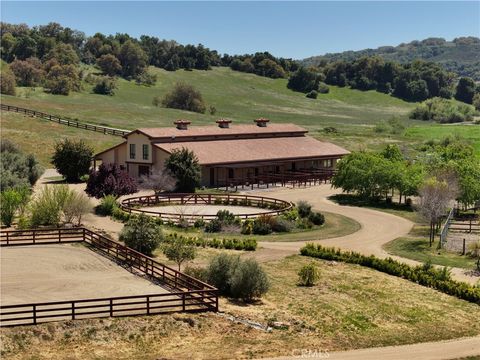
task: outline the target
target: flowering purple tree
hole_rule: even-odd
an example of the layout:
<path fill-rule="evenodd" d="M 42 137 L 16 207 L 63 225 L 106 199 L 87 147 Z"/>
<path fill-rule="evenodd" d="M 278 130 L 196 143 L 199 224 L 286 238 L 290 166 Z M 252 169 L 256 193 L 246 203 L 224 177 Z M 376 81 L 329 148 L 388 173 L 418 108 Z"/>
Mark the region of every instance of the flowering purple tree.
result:
<path fill-rule="evenodd" d="M 117 197 L 137 192 L 137 182 L 131 177 L 130 177 L 126 171 L 121 169 L 117 164 L 101 164 L 97 171 L 93 170 L 90 173 L 86 189 L 87 194 L 96 198 L 101 198 L 107 195 L 112 195 Z"/>

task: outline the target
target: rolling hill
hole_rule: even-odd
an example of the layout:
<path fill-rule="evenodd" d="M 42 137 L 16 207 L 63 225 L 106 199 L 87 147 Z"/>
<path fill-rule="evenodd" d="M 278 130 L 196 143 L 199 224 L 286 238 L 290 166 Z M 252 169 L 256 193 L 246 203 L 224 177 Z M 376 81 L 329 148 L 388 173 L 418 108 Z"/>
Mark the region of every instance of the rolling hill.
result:
<path fill-rule="evenodd" d="M 448 41 L 442 38 L 430 38 L 420 41 L 413 41 L 409 43 L 403 43 L 397 46 L 383 46 L 376 49 L 367 49 L 356 51 L 348 51 L 337 53 L 330 53 L 319 56 L 315 56 L 302 60 L 303 65 L 318 65 L 323 61 L 354 60 L 363 56 L 379 56 L 385 59 L 403 63 L 410 62 L 417 59 L 421 59 L 438 63 L 442 65 L 448 70 L 453 72 L 461 76 L 468 76 L 480 81 L 480 39 L 476 37 L 463 37 Z"/>

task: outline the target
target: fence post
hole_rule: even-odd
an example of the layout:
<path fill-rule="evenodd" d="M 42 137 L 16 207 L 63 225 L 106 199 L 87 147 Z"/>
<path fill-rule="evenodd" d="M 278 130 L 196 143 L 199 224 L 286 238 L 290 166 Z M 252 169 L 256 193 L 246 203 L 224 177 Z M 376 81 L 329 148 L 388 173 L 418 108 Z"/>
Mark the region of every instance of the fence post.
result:
<path fill-rule="evenodd" d="M 113 299 L 110 299 L 110 317 L 113 317 Z"/>
<path fill-rule="evenodd" d="M 466 253 L 466 240 L 464 237 L 463 242 L 462 256 L 463 255 L 467 254 Z"/>
<path fill-rule="evenodd" d="M 61 231 L 62 230 L 58 229 L 58 240 L 59 244 L 61 241 Z"/>
<path fill-rule="evenodd" d="M 147 315 L 150 315 L 150 296 L 147 295 L 146 297 L 147 309 Z"/>
<path fill-rule="evenodd" d="M 219 308 L 218 293 L 215 293 L 215 312 L 218 312 Z"/>
<path fill-rule="evenodd" d="M 37 231 L 33 230 L 33 244 L 37 243 L 36 242 L 36 232 Z"/>
<path fill-rule="evenodd" d="M 7 230 L 6 235 L 7 246 L 8 244 L 9 246 L 9 233 Z"/>
<path fill-rule="evenodd" d="M 185 297 L 185 292 L 183 292 L 182 295 L 182 311 L 185 311 L 186 306 L 185 305 L 186 295 Z"/>
<path fill-rule="evenodd" d="M 75 303 L 73 300 L 71 304 L 72 312 L 72 320 L 75 320 Z"/>
<path fill-rule="evenodd" d="M 36 325 L 37 323 L 36 307 L 36 305 L 33 305 L 33 324 Z"/>

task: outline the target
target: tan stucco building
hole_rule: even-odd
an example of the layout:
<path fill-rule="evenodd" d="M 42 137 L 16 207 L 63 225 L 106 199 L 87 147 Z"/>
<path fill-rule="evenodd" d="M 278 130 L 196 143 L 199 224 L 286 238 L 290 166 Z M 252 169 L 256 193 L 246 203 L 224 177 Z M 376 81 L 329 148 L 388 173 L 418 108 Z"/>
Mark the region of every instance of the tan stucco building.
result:
<path fill-rule="evenodd" d="M 308 130 L 293 124 L 270 124 L 267 119 L 257 119 L 254 124 L 244 124 L 232 125 L 230 120 L 217 120 L 217 126 L 191 126 L 189 121 L 179 120 L 174 123 L 176 127 L 166 128 L 140 128 L 124 136 L 125 141 L 96 155 L 94 159 L 106 163 L 115 163 L 126 169 L 130 175 L 137 178 L 150 173 L 155 170 L 162 170 L 166 159 L 174 149 L 186 148 L 193 151 L 197 156 L 202 169 L 202 186 L 246 185 L 256 183 L 265 183 L 298 178 L 307 174 L 331 174 L 337 160 L 350 152 L 338 146 L 327 142 L 319 141 L 307 135 Z"/>

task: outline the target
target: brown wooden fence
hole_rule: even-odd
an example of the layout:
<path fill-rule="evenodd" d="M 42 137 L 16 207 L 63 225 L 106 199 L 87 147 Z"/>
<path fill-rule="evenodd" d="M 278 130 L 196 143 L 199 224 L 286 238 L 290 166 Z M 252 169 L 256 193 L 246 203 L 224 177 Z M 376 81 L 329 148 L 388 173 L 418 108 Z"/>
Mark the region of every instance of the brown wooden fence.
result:
<path fill-rule="evenodd" d="M 268 197 L 248 195 L 232 194 L 209 194 L 174 193 L 170 194 L 164 194 L 134 197 L 128 198 L 123 200 L 120 205 L 123 210 L 129 213 L 143 213 L 159 217 L 167 221 L 173 221 L 177 222 L 181 220 L 194 221 L 200 218 L 207 221 L 214 219 L 217 215 L 178 213 L 166 213 L 159 211 L 154 211 L 139 209 L 139 207 L 174 205 L 217 205 L 248 206 L 269 209 L 268 211 L 260 212 L 235 214 L 242 219 L 255 218 L 261 215 L 278 215 L 289 210 L 293 207 L 292 203 L 282 200 Z"/>
<path fill-rule="evenodd" d="M 117 136 L 123 136 L 131 132 L 130 131 L 121 129 L 114 128 L 98 125 L 86 123 L 71 119 L 61 117 L 34 110 L 19 107 L 5 104 L 1 104 L 1 110 L 20 113 L 28 116 L 37 117 L 64 125 L 81 129 L 98 132 L 105 134 Z"/>
<path fill-rule="evenodd" d="M 94 250 L 99 252 L 122 265 L 140 272 L 148 278 L 159 283 L 171 292 L 165 293 L 117 297 L 60 301 L 39 303 L 0 305 L 0 326 L 30 325 L 42 322 L 99 317 L 145 315 L 150 315 L 169 312 L 187 312 L 218 311 L 218 290 L 208 284 L 180 272 L 134 250 L 85 228 L 73 228 L 71 229 L 44 229 L 5 231 L 0 233 L 0 246 L 31 245 L 36 245 L 60 243 L 85 242 Z"/>

